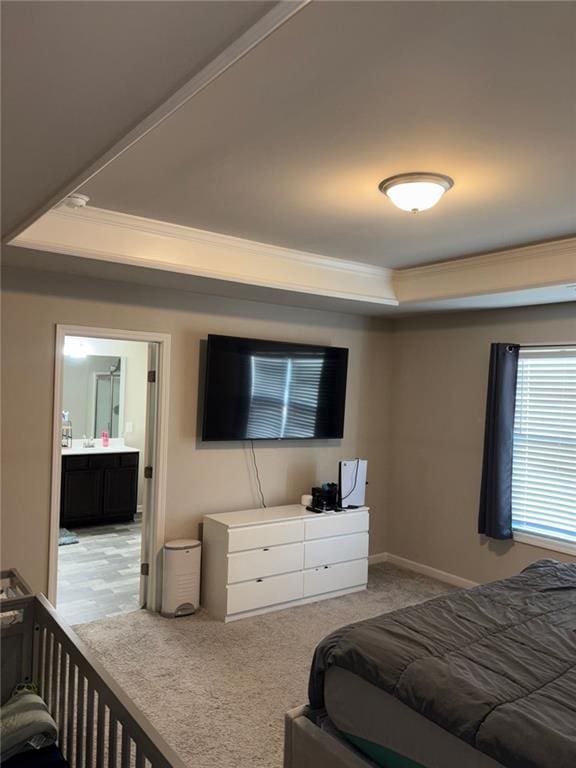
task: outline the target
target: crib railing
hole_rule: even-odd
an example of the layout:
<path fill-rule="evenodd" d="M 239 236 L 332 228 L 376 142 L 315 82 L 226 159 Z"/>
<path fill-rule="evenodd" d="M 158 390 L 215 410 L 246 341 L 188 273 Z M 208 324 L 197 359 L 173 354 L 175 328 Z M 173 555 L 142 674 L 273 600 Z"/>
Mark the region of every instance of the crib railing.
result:
<path fill-rule="evenodd" d="M 175 768 L 185 768 L 184 764 L 161 737 L 70 628 L 63 624 L 49 602 L 42 595 L 34 597 L 34 630 L 32 676 L 59 729 L 59 746 L 72 768 Z"/>

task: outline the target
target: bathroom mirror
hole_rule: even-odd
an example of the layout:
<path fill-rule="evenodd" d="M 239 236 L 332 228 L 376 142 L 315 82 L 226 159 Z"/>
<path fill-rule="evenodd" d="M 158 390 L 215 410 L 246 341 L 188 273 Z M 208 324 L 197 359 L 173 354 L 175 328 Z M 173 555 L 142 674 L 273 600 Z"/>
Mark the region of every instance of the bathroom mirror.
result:
<path fill-rule="evenodd" d="M 64 357 L 63 398 L 63 410 L 69 411 L 74 438 L 91 437 L 99 438 L 103 431 L 107 431 L 111 438 L 121 437 L 121 426 L 123 422 L 125 362 L 120 356 L 87 355 L 81 358 Z"/>
<path fill-rule="evenodd" d="M 94 436 L 101 435 L 105 429 L 111 437 L 119 437 L 119 429 L 120 390 L 121 376 L 121 361 L 118 357 L 115 363 L 111 364 L 109 371 L 95 372 L 94 391 Z"/>

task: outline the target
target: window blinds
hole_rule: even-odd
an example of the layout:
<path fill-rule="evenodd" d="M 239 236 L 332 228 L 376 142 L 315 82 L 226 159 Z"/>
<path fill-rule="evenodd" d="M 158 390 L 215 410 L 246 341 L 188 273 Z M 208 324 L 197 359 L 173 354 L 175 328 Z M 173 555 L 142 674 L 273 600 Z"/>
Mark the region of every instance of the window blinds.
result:
<path fill-rule="evenodd" d="M 576 346 L 575 347 L 521 348 L 519 358 L 514 433 L 512 495 L 512 517 L 514 530 L 576 543 Z"/>
<path fill-rule="evenodd" d="M 248 439 L 261 439 L 282 437 L 289 438 L 298 438 L 314 437 L 315 431 L 321 378 L 326 365 L 324 358 L 313 357 L 300 359 L 251 356 L 251 393 L 248 417 L 247 434 Z"/>

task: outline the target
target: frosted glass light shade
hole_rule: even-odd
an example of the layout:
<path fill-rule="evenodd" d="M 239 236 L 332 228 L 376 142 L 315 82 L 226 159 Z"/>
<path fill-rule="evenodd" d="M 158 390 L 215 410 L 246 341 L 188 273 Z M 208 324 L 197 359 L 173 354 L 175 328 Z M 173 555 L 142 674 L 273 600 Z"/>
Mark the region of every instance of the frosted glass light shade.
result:
<path fill-rule="evenodd" d="M 410 173 L 391 177 L 381 182 L 379 186 L 380 191 L 385 194 L 399 209 L 415 213 L 432 208 L 453 185 L 453 180 L 449 177 L 440 174 L 418 173 Z"/>

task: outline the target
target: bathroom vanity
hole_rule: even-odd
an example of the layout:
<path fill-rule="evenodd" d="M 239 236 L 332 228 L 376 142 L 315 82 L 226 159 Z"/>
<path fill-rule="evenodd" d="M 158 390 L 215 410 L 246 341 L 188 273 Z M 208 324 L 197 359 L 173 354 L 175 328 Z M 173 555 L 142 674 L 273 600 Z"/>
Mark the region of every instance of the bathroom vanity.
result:
<path fill-rule="evenodd" d="M 137 507 L 139 454 L 138 449 L 126 446 L 112 445 L 108 448 L 95 447 L 91 448 L 75 447 L 62 449 L 62 465 L 60 523 L 63 527 L 83 525 L 100 525 L 133 520 Z"/>

